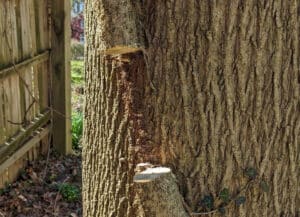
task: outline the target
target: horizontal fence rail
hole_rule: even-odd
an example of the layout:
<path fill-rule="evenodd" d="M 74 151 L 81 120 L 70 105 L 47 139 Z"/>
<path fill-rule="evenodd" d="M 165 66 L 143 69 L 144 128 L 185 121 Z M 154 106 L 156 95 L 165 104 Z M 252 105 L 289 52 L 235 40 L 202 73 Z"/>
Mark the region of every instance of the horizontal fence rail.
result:
<path fill-rule="evenodd" d="M 44 126 L 49 122 L 51 117 L 49 111 L 47 111 L 34 119 L 31 123 L 31 124 L 21 130 L 16 136 L 9 139 L 4 145 L 0 146 L 0 164 L 2 164 L 6 160 L 17 150 L 22 146 L 25 141 L 29 139 L 33 135 L 36 130 Z"/>
<path fill-rule="evenodd" d="M 1 70 L 0 71 L 0 79 L 2 79 L 12 74 L 17 73 L 19 72 L 17 71 L 24 69 L 29 66 L 34 66 L 46 61 L 48 61 L 50 57 L 50 53 L 48 50 L 31 58 L 29 58 L 21 62 L 3 69 Z"/>

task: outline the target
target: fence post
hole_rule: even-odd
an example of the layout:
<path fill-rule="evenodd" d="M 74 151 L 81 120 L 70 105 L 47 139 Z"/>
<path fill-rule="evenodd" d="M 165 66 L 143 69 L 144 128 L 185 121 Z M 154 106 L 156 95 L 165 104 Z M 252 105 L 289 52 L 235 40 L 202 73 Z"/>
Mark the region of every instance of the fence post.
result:
<path fill-rule="evenodd" d="M 59 152 L 65 154 L 69 154 L 72 152 L 71 129 L 71 90 L 70 55 L 70 48 L 71 28 L 70 24 L 71 2 L 70 0 L 51 0 L 51 54 L 52 88 L 53 122 L 53 140 L 54 148 Z"/>

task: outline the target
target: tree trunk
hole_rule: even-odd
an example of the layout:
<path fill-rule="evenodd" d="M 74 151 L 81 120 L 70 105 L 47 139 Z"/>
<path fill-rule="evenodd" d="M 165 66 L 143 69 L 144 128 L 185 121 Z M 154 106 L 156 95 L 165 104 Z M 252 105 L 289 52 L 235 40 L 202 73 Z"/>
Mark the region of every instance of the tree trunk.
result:
<path fill-rule="evenodd" d="M 186 212 L 191 216 L 195 213 L 211 213 L 210 216 L 216 216 L 225 211 L 227 216 L 247 216 L 251 217 L 270 216 L 295 217 L 300 215 L 300 194 L 299 190 L 300 166 L 300 91 L 299 18 L 300 0 L 252 0 L 200 1 L 196 0 L 136 1 L 86 0 L 86 95 L 83 158 L 83 183 L 84 217 L 148 217 L 147 208 L 140 184 L 133 183 L 137 163 L 149 162 L 155 165 L 170 167 L 175 175 Z M 219 195 L 223 189 L 229 189 L 229 200 Z"/>

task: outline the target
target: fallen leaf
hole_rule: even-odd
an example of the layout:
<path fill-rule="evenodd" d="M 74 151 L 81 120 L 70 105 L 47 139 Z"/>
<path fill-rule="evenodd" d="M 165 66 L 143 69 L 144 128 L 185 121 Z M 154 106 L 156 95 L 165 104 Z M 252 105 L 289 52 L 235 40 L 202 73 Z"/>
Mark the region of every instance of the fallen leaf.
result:
<path fill-rule="evenodd" d="M 32 180 L 36 183 L 40 183 L 40 180 L 37 175 L 33 170 L 29 175 Z"/>
<path fill-rule="evenodd" d="M 23 195 L 19 195 L 18 198 L 25 202 L 27 202 L 27 200 Z"/>

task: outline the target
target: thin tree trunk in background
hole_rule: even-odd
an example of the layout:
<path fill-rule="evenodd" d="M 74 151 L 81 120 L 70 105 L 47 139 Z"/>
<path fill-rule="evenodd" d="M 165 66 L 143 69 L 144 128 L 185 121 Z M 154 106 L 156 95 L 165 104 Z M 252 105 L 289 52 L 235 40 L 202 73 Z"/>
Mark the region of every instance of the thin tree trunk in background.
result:
<path fill-rule="evenodd" d="M 295 217 L 300 215 L 300 195 L 299 191 L 300 165 L 300 91 L 299 18 L 300 0 L 271 0 L 267 1 L 251 0 L 201 1 L 195 0 L 143 1 L 136 3 L 130 1 L 86 0 L 86 89 L 85 124 L 83 156 L 83 186 L 84 216 L 95 217 L 145 217 L 150 216 L 143 208 L 143 200 L 140 196 L 139 184 L 133 184 L 134 169 L 137 163 L 146 162 L 170 167 L 176 176 L 181 194 L 192 211 L 204 211 L 199 202 L 208 194 L 216 200 L 220 191 L 227 187 L 232 195 L 236 194 L 247 182 L 244 172 L 245 168 L 253 168 L 257 170 L 259 179 L 268 185 L 268 193 L 260 190 L 259 183 L 251 185 L 243 194 L 247 201 L 239 207 L 233 203 L 226 207 L 226 216 L 247 216 L 251 217 L 270 216 Z M 120 31 L 117 35 L 112 29 L 119 29 L 121 20 L 111 19 L 108 12 L 114 9 L 116 13 L 129 2 L 132 18 L 136 20 L 132 27 L 138 30 L 132 38 L 137 41 L 142 37 L 144 41 L 139 52 L 120 55 L 106 55 L 104 50 L 120 44 Z M 125 45 L 132 44 L 127 41 Z"/>

